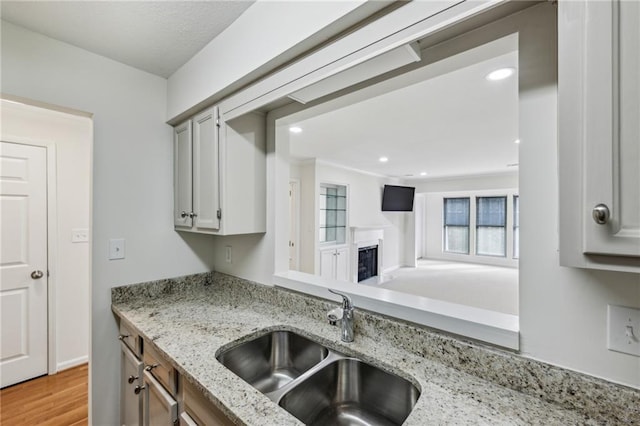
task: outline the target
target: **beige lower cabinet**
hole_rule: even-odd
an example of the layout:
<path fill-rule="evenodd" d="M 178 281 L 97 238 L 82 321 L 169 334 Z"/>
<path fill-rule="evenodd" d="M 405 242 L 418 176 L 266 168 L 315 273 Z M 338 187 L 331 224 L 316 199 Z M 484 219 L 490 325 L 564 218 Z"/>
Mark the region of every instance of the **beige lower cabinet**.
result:
<path fill-rule="evenodd" d="M 234 425 L 232 421 L 216 406 L 204 396 L 202 392 L 188 381 L 181 377 L 171 363 L 147 341 L 142 339 L 132 328 L 121 322 L 120 326 L 121 360 L 120 425 L 125 426 L 175 426 L 179 425 L 218 426 Z"/>
<path fill-rule="evenodd" d="M 233 425 L 233 423 L 223 412 L 206 398 L 199 390 L 186 380 L 181 380 L 182 390 L 182 403 L 180 407 L 180 425 L 187 426 L 195 425 L 202 426 L 222 426 Z"/>
<path fill-rule="evenodd" d="M 140 390 L 143 385 L 142 375 L 143 373 L 143 364 L 131 350 L 123 343 L 121 343 L 121 395 L 120 393 L 121 415 L 120 424 L 123 426 L 140 426 L 142 418 L 142 402 Z"/>

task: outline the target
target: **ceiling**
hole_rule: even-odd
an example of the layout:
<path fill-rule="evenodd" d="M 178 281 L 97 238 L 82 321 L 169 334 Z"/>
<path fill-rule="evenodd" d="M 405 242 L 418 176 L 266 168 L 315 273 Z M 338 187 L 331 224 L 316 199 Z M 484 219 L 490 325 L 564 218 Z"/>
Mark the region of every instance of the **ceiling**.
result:
<path fill-rule="evenodd" d="M 517 172 L 518 154 L 518 74 L 500 81 L 489 81 L 485 78 L 488 73 L 499 68 L 518 67 L 517 38 L 476 48 L 396 78 L 370 89 L 370 94 L 354 95 L 355 101 L 337 99 L 334 107 L 324 106 L 317 115 L 304 111 L 279 121 L 278 135 L 289 137 L 291 158 L 300 160 L 315 158 L 331 163 L 381 175 L 411 179 L 421 179 Z M 303 132 L 296 134 L 288 132 L 289 126 L 299 126 Z M 385 164 L 378 160 L 383 156 L 389 158 Z"/>
<path fill-rule="evenodd" d="M 256 0 L 210 1 L 9 1 L 2 0 L 0 8 L 2 19 L 36 32 L 165 78 L 172 74 L 242 14 Z"/>

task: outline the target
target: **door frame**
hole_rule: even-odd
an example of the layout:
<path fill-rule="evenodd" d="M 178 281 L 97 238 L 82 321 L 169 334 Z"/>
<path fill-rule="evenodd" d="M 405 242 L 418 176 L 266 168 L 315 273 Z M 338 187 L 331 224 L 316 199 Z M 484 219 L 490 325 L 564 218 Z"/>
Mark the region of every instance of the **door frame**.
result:
<path fill-rule="evenodd" d="M 300 179 L 290 178 L 289 183 L 289 190 L 291 191 L 290 198 L 294 197 L 293 207 L 295 218 L 294 237 L 293 242 L 295 245 L 295 267 L 298 271 L 300 267 Z"/>
<path fill-rule="evenodd" d="M 46 165 L 47 169 L 46 173 L 47 179 L 46 187 L 47 201 L 47 329 L 48 327 L 47 336 L 47 371 L 49 375 L 57 373 L 56 340 L 56 310 L 55 302 L 56 290 L 55 279 L 57 275 L 57 244 L 58 240 L 57 229 L 57 183 L 56 178 L 57 174 L 56 167 L 56 142 L 49 140 L 42 140 L 8 135 L 2 138 L 2 141 L 22 145 L 44 147 L 46 151 Z"/>

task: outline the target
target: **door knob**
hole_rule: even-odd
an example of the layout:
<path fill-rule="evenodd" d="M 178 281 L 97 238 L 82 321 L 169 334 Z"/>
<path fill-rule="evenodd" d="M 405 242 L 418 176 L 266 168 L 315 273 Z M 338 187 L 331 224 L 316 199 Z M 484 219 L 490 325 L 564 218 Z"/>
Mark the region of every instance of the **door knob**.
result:
<path fill-rule="evenodd" d="M 31 273 L 31 278 L 34 279 L 39 279 L 43 277 L 44 275 L 44 273 L 43 272 L 39 270 L 36 270 Z"/>
<path fill-rule="evenodd" d="M 598 204 L 593 208 L 592 213 L 593 218 L 596 223 L 601 225 L 605 224 L 609 221 L 610 217 L 610 211 L 607 205 L 603 204 Z"/>

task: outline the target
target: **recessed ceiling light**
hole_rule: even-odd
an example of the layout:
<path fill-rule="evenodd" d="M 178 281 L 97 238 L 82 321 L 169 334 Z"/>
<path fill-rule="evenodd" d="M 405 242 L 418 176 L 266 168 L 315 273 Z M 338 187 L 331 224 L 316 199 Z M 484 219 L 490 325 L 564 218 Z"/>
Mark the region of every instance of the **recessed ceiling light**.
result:
<path fill-rule="evenodd" d="M 486 79 L 492 81 L 496 81 L 508 78 L 509 77 L 514 74 L 515 70 L 514 68 L 503 68 L 495 70 L 490 73 L 486 76 Z"/>
<path fill-rule="evenodd" d="M 420 176 L 426 176 L 427 174 L 427 172 L 420 172 Z"/>
<path fill-rule="evenodd" d="M 383 163 L 388 162 L 388 158 L 383 156 L 384 157 L 380 157 L 379 159 L 380 160 L 378 161 Z"/>
<path fill-rule="evenodd" d="M 301 133 L 302 131 L 301 127 L 293 126 L 289 128 L 289 131 L 292 133 Z"/>
<path fill-rule="evenodd" d="M 513 142 L 516 144 L 520 144 L 520 139 L 517 139 Z"/>

